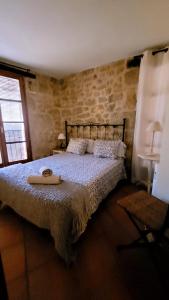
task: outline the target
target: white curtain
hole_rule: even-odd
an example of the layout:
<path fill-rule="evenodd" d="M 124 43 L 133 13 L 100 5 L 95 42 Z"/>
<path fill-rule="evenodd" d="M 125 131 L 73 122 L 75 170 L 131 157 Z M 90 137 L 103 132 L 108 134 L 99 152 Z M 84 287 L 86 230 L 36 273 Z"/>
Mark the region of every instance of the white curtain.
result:
<path fill-rule="evenodd" d="M 135 182 L 140 181 L 145 183 L 147 176 L 147 171 L 146 162 L 138 157 L 138 154 L 142 154 L 149 152 L 152 139 L 152 133 L 146 130 L 150 122 L 155 121 L 159 121 L 162 127 L 164 122 L 164 117 L 165 105 L 166 101 L 169 101 L 169 51 L 165 52 L 159 52 L 158 54 L 152 55 L 152 51 L 145 51 L 144 55 L 141 62 L 140 68 L 139 81 L 137 95 L 136 117 L 134 137 L 133 151 L 132 166 L 132 181 Z M 154 147 L 155 152 L 159 154 L 160 150 L 161 138 L 162 134 L 161 132 L 156 132 L 155 136 Z"/>

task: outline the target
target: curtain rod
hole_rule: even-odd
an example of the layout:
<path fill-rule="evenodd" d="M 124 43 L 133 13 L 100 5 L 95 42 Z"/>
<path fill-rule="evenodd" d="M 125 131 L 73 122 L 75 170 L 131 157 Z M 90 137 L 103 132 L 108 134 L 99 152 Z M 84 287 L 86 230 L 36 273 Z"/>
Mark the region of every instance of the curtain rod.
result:
<path fill-rule="evenodd" d="M 12 72 L 22 76 L 27 77 L 34 79 L 36 78 L 36 75 L 30 72 L 30 69 L 25 68 L 21 67 L 11 64 L 0 61 L 0 69 L 6 71 Z"/>
<path fill-rule="evenodd" d="M 168 51 L 168 47 L 161 49 L 152 51 L 152 54 L 153 56 L 161 52 L 167 52 Z M 145 55 L 144 54 L 143 52 L 142 54 L 134 56 L 134 58 L 141 58 Z"/>
<path fill-rule="evenodd" d="M 141 53 L 143 54 L 137 55 L 127 61 L 127 68 L 138 67 L 140 66 L 141 59 L 143 58 L 144 54 L 145 53 Z M 152 54 L 153 56 L 161 52 L 166 52 L 168 51 L 168 47 L 167 47 L 157 50 L 152 51 Z"/>

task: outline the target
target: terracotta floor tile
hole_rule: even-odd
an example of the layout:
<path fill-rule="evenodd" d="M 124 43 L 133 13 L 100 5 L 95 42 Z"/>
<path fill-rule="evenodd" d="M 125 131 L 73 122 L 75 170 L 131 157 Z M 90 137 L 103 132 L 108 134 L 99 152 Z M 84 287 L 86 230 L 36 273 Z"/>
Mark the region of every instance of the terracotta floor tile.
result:
<path fill-rule="evenodd" d="M 19 223 L 12 223 L 14 224 L 9 223 L 0 226 L 0 250 L 2 250 L 2 249 L 10 246 L 17 243 L 21 242 L 23 239 L 22 227 L 21 227 Z"/>
<path fill-rule="evenodd" d="M 8 282 L 24 275 L 25 271 L 25 251 L 23 243 L 19 243 L 15 245 L 4 249 L 1 252 L 2 262 L 4 270 L 6 281 Z"/>
<path fill-rule="evenodd" d="M 118 277 L 114 276 L 112 276 L 107 280 L 103 280 L 101 286 L 96 286 L 95 288 L 89 287 L 85 290 L 85 298 L 83 299 L 109 300 L 130 300 L 132 299 L 128 291 Z"/>
<path fill-rule="evenodd" d="M 28 267 L 28 271 L 30 271 L 45 263 L 57 255 L 57 254 L 56 250 L 54 246 L 54 242 L 49 232 L 45 231 L 34 226 L 30 224 L 26 228 L 24 232 L 25 233 L 24 235 L 26 247 L 27 257 Z"/>
<path fill-rule="evenodd" d="M 127 286 L 134 299 L 142 299 L 147 300 L 151 299 L 156 300 L 158 299 L 163 300 L 169 298 L 165 298 L 164 289 L 161 285 L 156 283 L 160 282 L 160 278 L 157 272 L 153 262 L 146 249 L 135 249 L 119 253 L 119 260 L 121 264 L 124 276 L 126 279 Z M 152 290 L 153 292 L 153 299 L 152 296 Z M 154 270 L 154 272 L 151 271 Z M 134 290 L 133 288 L 134 285 Z"/>
<path fill-rule="evenodd" d="M 80 299 L 78 294 L 78 286 L 77 286 L 73 276 L 71 276 L 73 270 L 65 268 L 64 264 L 58 264 L 57 259 L 54 259 L 39 268 L 36 269 L 29 273 L 30 290 L 31 300 L 66 300 L 70 299 L 71 300 Z"/>
<path fill-rule="evenodd" d="M 102 204 L 89 222 L 86 230 L 75 246 L 77 253 L 77 259 L 70 267 L 66 267 L 65 263 L 60 259 L 55 250 L 53 241 L 49 234 L 17 216 L 13 211 L 7 210 L 0 212 L 0 233 L 3 237 L 2 241 L 7 247 L 11 242 L 13 245 L 3 249 L 1 253 L 7 282 L 10 299 L 27 300 L 26 289 L 28 283 L 31 300 L 109 300 L 169 300 L 169 294 L 163 298 L 163 285 L 159 278 L 157 270 L 150 259 L 146 252 L 141 252 L 138 250 L 119 253 L 116 250 L 116 246 L 120 243 L 124 244 L 131 241 L 137 237 L 137 233 L 127 216 L 121 208 L 116 205 L 116 201 L 128 194 L 135 192 L 137 188 L 130 185 L 118 186 L 108 197 Z M 18 228 L 24 231 L 24 239 L 26 246 L 26 255 L 28 266 L 28 274 L 29 281 L 25 281 L 24 275 L 25 269 L 25 255 L 23 243 L 19 234 Z M 168 251 L 163 262 L 158 254 L 159 263 L 165 265 L 168 259 Z M 169 276 L 166 267 L 165 274 L 169 282 Z M 19 244 L 13 244 L 18 238 Z"/>
<path fill-rule="evenodd" d="M 9 282 L 7 285 L 7 289 L 8 295 L 9 300 L 29 300 L 29 296 L 27 286 L 27 279 L 25 277 L 22 277 L 18 278 Z"/>
<path fill-rule="evenodd" d="M 1 207 L 0 214 L 0 226 L 4 224 L 9 223 L 9 222 L 14 221 L 14 222 L 18 219 L 14 214 L 10 208 L 4 207 L 2 209 Z"/>
<path fill-rule="evenodd" d="M 80 244 L 82 245 L 78 245 L 79 249 L 79 254 L 77 258 L 76 266 L 74 272 L 76 272 L 79 279 L 79 283 L 78 287 L 82 294 L 81 298 L 88 299 L 123 299 L 125 300 L 130 299 L 125 283 L 121 275 L 119 267 L 116 260 L 116 256 L 113 250 L 103 232 L 101 235 L 89 234 L 87 239 Z M 118 298 L 115 297 L 118 295 Z"/>
<path fill-rule="evenodd" d="M 0 250 L 6 247 L 10 246 L 19 242 L 22 241 L 23 237 L 21 221 L 16 214 L 13 213 L 11 209 L 7 208 L 2 208 L 4 209 L 0 210 Z"/>

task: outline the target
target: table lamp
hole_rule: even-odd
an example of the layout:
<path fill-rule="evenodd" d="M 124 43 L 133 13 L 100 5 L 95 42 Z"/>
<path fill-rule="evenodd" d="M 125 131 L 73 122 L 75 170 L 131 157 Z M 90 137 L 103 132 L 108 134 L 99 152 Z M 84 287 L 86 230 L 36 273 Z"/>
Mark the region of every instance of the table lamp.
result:
<path fill-rule="evenodd" d="M 58 141 L 59 139 L 61 141 L 60 146 L 61 149 L 65 148 L 64 147 L 64 145 L 63 141 L 65 140 L 65 136 L 64 133 L 59 133 L 58 137 Z"/>
<path fill-rule="evenodd" d="M 155 154 L 153 151 L 154 145 L 154 140 L 156 131 L 157 132 L 161 132 L 162 130 L 162 128 L 159 122 L 158 121 L 154 121 L 150 123 L 147 128 L 146 131 L 152 132 L 152 137 L 151 146 L 150 155 Z"/>

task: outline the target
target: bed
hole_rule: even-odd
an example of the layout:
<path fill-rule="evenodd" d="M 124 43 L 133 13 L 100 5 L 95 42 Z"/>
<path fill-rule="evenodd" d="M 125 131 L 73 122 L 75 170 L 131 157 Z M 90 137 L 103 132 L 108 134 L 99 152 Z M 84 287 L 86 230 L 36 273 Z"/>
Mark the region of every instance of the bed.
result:
<path fill-rule="evenodd" d="M 116 185 L 119 181 L 125 177 L 124 162 L 124 158 L 117 159 L 97 157 L 92 154 L 79 155 L 65 152 L 65 153 L 54 155 L 24 164 L 17 164 L 0 169 L 0 199 L 2 203 L 10 207 L 20 215 L 34 224 L 42 228 L 49 229 L 55 243 L 55 247 L 59 255 L 68 263 L 74 259 L 74 254 L 72 250 L 72 244 L 76 242 L 85 229 L 90 218 L 97 209 L 100 203 Z M 62 183 L 58 185 L 31 185 L 27 183 L 27 177 L 32 174 L 38 174 L 40 168 L 45 165 L 52 169 L 54 173 L 60 175 L 62 179 Z M 68 140 L 67 126 L 71 126 L 66 123 L 66 136 Z M 123 126 L 122 125 L 108 125 L 111 126 Z"/>

